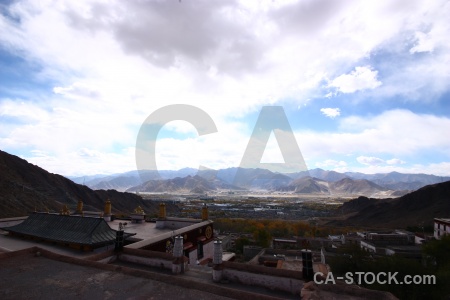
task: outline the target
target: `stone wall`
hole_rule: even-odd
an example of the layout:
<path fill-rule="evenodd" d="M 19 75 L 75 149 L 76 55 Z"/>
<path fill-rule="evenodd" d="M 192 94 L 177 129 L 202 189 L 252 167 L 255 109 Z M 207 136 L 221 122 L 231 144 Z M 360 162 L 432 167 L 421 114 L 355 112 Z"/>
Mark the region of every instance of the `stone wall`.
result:
<path fill-rule="evenodd" d="M 279 269 L 262 266 L 258 265 L 253 265 L 233 262 L 225 261 L 223 263 L 224 268 L 233 269 L 241 271 L 259 274 L 263 274 L 277 277 L 281 277 L 292 278 L 302 280 L 303 276 L 302 272 L 298 271 Z"/>
<path fill-rule="evenodd" d="M 221 264 L 222 268 L 222 280 L 228 280 L 232 282 L 238 282 L 242 284 L 259 286 L 274 290 L 278 290 L 287 292 L 298 295 L 303 287 L 303 277 L 302 272 L 289 270 L 284 270 L 255 265 L 243 264 L 225 261 Z"/>
<path fill-rule="evenodd" d="M 172 263 L 175 258 L 171 254 L 167 253 L 152 251 L 143 250 L 137 249 L 128 249 L 124 248 L 122 253 L 119 254 L 118 259 L 123 261 L 140 264 L 148 266 L 161 268 L 166 269 L 172 269 Z"/>
<path fill-rule="evenodd" d="M 89 256 L 84 258 L 84 260 L 93 261 L 100 261 L 106 258 L 108 258 L 114 256 L 115 256 L 115 252 L 112 248 L 111 250 L 106 251 L 96 254 Z"/>
<path fill-rule="evenodd" d="M 138 264 L 165 269 L 169 269 L 172 270 L 172 261 L 156 258 L 144 257 L 126 254 L 120 254 L 119 256 L 119 260 Z"/>
<path fill-rule="evenodd" d="M 236 270 L 237 269 L 223 268 L 223 279 L 247 285 L 253 285 L 258 286 L 265 287 L 272 290 L 278 290 L 292 293 L 292 294 L 296 295 L 300 294 L 300 292 L 303 286 L 303 281 L 298 279 L 283 277 L 278 277 L 270 275 L 247 272 Z"/>

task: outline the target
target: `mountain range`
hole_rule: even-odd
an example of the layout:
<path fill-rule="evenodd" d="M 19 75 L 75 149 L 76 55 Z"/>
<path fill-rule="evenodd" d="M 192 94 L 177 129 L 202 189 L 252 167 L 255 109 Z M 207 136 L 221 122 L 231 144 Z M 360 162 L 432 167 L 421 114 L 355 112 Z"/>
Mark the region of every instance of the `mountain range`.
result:
<path fill-rule="evenodd" d="M 83 201 L 85 210 L 102 211 L 106 200 L 110 198 L 114 213 L 130 213 L 139 205 L 149 214 L 156 214 L 158 210 L 157 202 L 143 200 L 139 195 L 111 190 L 93 190 L 86 186 L 75 183 L 61 175 L 53 174 L 18 157 L 0 150 L 0 218 L 22 216 L 26 215 L 35 210 L 42 211 L 47 209 L 58 212 L 65 205 L 74 210 L 79 199 Z M 327 220 L 331 226 L 393 227 L 403 228 L 409 225 L 432 225 L 433 218 L 440 217 L 448 218 L 450 211 L 450 181 L 440 183 L 429 185 L 397 198 L 376 199 L 362 196 L 344 203 L 336 212 L 334 220 Z M 288 176 L 257 169 L 246 169 L 242 173 L 247 179 L 244 184 L 251 189 L 255 181 L 261 186 L 272 188 L 280 183 L 283 187 L 278 187 L 278 191 L 286 191 L 300 193 L 321 193 L 325 194 L 330 192 L 355 193 L 363 190 L 369 193 L 381 189 L 388 189 L 376 184 L 374 180 L 383 180 L 390 182 L 408 179 L 414 182 L 422 182 L 426 180 L 436 180 L 437 176 L 393 173 L 369 175 L 373 177 L 374 182 L 366 179 L 353 179 L 346 176 L 341 178 L 341 173 L 316 169 L 310 172 L 327 180 L 306 176 L 294 179 L 297 175 Z M 228 183 L 236 173 L 237 169 L 226 169 L 221 171 L 207 170 L 202 175 L 190 175 L 169 179 L 148 181 L 139 188 L 144 189 L 150 188 L 165 191 L 169 189 L 177 189 L 181 186 L 184 190 L 194 192 L 216 188 L 235 189 L 240 188 Z M 165 206 L 169 214 L 179 209 L 175 205 L 168 202 Z"/>
<path fill-rule="evenodd" d="M 425 174 L 404 174 L 395 172 L 380 174 L 368 174 L 353 172 L 340 173 L 335 171 L 328 171 L 318 168 L 303 172 L 283 174 L 275 173 L 265 169 L 251 169 L 231 168 L 215 170 L 200 170 L 189 168 L 185 168 L 177 171 L 170 170 L 156 171 L 133 171 L 111 175 L 100 175 L 70 178 L 75 182 L 85 185 L 93 189 L 115 189 L 119 191 L 138 192 L 179 192 L 202 193 L 224 189 L 233 190 L 261 190 L 303 194 L 340 195 L 362 195 L 372 197 L 397 197 L 427 185 L 450 180 L 450 177 L 442 177 Z"/>

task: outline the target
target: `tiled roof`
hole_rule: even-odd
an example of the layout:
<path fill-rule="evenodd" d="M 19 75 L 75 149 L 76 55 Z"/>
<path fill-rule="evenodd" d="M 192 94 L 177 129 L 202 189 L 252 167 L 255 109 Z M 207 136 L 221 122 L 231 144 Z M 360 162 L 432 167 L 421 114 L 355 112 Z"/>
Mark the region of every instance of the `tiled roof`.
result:
<path fill-rule="evenodd" d="M 15 233 L 27 235 L 36 237 L 51 241 L 70 243 L 85 245 L 97 246 L 114 243 L 116 238 L 116 230 L 111 229 L 103 218 L 97 218 L 40 213 L 34 213 L 21 223 L 14 226 L 3 228 L 3 230 Z M 124 237 L 134 235 L 125 232 Z"/>

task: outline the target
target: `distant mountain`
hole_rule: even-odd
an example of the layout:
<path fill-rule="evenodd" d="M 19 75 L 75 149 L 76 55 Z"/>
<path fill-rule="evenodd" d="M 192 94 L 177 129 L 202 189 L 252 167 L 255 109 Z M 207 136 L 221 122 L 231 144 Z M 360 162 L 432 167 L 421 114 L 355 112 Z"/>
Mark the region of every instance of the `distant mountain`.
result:
<path fill-rule="evenodd" d="M 86 182 L 93 181 L 93 180 L 105 178 L 109 176 L 110 175 L 101 174 L 98 174 L 94 175 L 81 176 L 77 177 L 73 176 L 66 177 L 75 183 L 79 184 L 83 184 Z"/>
<path fill-rule="evenodd" d="M 85 185 L 93 189 L 115 189 L 119 191 L 133 190 L 132 187 L 137 187 L 150 180 L 173 179 L 178 177 L 183 178 L 187 176 L 193 176 L 197 175 L 208 180 L 214 178 L 229 184 L 233 189 L 253 189 L 274 190 L 280 186 L 287 185 L 292 179 L 288 176 L 270 171 L 265 169 L 250 169 L 232 168 L 216 170 L 199 170 L 188 168 L 175 171 L 170 170 L 154 171 L 133 171 L 101 177 L 96 176 L 92 179 L 83 181 Z M 82 177 L 75 178 L 80 182 Z M 234 185 L 236 181 L 238 184 Z M 221 188 L 219 186 L 215 188 Z"/>
<path fill-rule="evenodd" d="M 241 188 L 252 189 L 274 190 L 278 187 L 283 186 L 289 184 L 292 180 L 290 177 L 283 174 L 275 173 L 265 169 L 255 168 L 257 169 L 249 168 L 228 168 L 228 169 L 217 170 L 217 178 L 218 178 L 228 183 L 241 187 Z"/>
<path fill-rule="evenodd" d="M 295 179 L 309 176 L 312 177 L 322 180 L 330 182 L 333 182 L 341 180 L 345 178 L 350 178 L 346 175 L 335 171 L 328 171 L 318 168 L 314 169 L 310 169 L 312 170 L 291 174 L 290 176 Z"/>
<path fill-rule="evenodd" d="M 364 179 L 369 180 L 376 183 L 381 186 L 391 189 L 400 190 L 415 190 L 427 185 L 449 181 L 450 177 L 443 177 L 434 175 L 424 174 L 405 174 L 397 172 L 384 173 L 372 174 L 367 174 L 355 172 L 347 172 L 344 174 L 351 178 L 356 179 Z"/>
<path fill-rule="evenodd" d="M 172 179 L 160 180 L 150 180 L 140 185 L 131 188 L 126 191 L 131 192 L 156 192 L 160 193 L 169 192 L 182 192 L 189 193 L 202 194 L 206 192 L 218 189 L 239 189 L 215 177 L 207 179 L 198 175 L 193 176 L 189 176 L 183 177 L 184 178 L 178 177 Z"/>
<path fill-rule="evenodd" d="M 244 189 L 276 191 L 299 194 L 306 194 L 329 195 L 341 196 L 360 195 L 378 197 L 381 195 L 388 196 L 392 195 L 395 191 L 389 190 L 367 180 L 354 180 L 346 177 L 336 182 L 330 182 L 316 178 L 310 177 L 303 177 L 293 180 L 286 175 L 275 173 L 262 169 L 239 169 L 240 175 L 239 187 L 227 182 L 234 178 L 233 172 L 238 172 L 237 168 L 217 171 L 211 170 L 200 171 L 197 176 L 178 177 L 173 179 L 159 180 L 150 180 L 140 185 L 128 189 L 127 192 L 157 192 L 162 193 L 166 192 L 203 193 L 220 189 Z"/>
<path fill-rule="evenodd" d="M 371 199 L 363 197 L 347 202 L 335 212 L 339 216 L 345 215 L 352 213 L 347 219 L 329 222 L 330 224 L 350 226 L 381 227 L 396 227 L 403 228 L 410 225 L 421 226 L 422 224 L 431 225 L 435 217 L 450 218 L 450 181 L 445 182 L 426 186 L 418 190 L 398 198 L 392 199 Z"/>
<path fill-rule="evenodd" d="M 327 181 L 311 177 L 302 177 L 295 180 L 285 186 L 277 188 L 280 191 L 293 192 L 299 194 L 324 194 L 338 196 L 363 195 L 366 196 L 376 196 L 381 193 L 385 193 L 390 196 L 395 191 L 391 191 L 372 182 L 367 180 L 354 180 L 346 177 L 338 181 Z"/>
<path fill-rule="evenodd" d="M 74 210 L 79 199 L 83 200 L 85 210 L 90 210 L 103 211 L 105 201 L 110 198 L 114 212 L 119 212 L 128 213 L 133 211 L 137 206 L 141 206 L 147 213 L 156 213 L 158 209 L 157 205 L 151 201 L 145 201 L 140 197 L 134 194 L 126 193 L 121 193 L 114 190 L 102 190 L 94 191 L 85 186 L 77 184 L 66 178 L 60 175 L 50 173 L 39 167 L 29 163 L 25 160 L 0 150 L 0 217 L 6 217 L 23 216 L 34 210 L 43 211 L 47 208 L 51 211 L 59 211 L 64 203 Z M 177 207 L 167 206 L 168 211 L 175 210 Z"/>
<path fill-rule="evenodd" d="M 97 183 L 92 185 L 92 183 L 90 186 L 92 189 L 97 190 L 103 189 L 105 190 L 110 189 L 114 189 L 118 191 L 126 191 L 126 190 L 139 184 L 140 182 L 140 178 L 123 176 L 119 176 L 119 177 L 112 178 L 111 180 L 101 181 Z"/>
<path fill-rule="evenodd" d="M 338 194 L 361 195 L 373 195 L 382 191 L 387 191 L 387 189 L 372 182 L 368 180 L 363 179 L 359 180 L 355 180 L 348 178 L 344 178 L 338 181 L 330 183 L 331 189 L 334 194 Z"/>
<path fill-rule="evenodd" d="M 184 168 L 176 171 L 172 170 L 164 170 L 160 171 L 152 170 L 146 170 L 138 171 L 136 170 L 123 173 L 108 175 L 98 175 L 82 177 L 74 177 L 73 180 L 80 184 L 83 184 L 93 189 L 114 189 L 118 191 L 125 191 L 130 188 L 141 184 L 149 180 L 168 179 L 172 179 L 178 177 L 185 177 L 189 175 L 193 176 L 199 171 L 196 169 L 188 168 Z"/>
<path fill-rule="evenodd" d="M 263 190 L 274 191 L 278 190 L 291 191 L 310 190 L 320 194 L 328 193 L 333 194 L 362 195 L 373 197 L 397 197 L 427 185 L 450 180 L 450 177 L 442 177 L 424 174 L 404 174 L 396 172 L 375 174 L 366 174 L 355 172 L 340 173 L 335 171 L 328 171 L 318 168 L 307 171 L 285 174 L 275 173 L 265 169 L 254 169 L 232 168 L 214 170 L 210 169 L 204 170 L 199 170 L 191 168 L 185 168 L 178 170 L 167 170 L 157 171 L 153 170 L 139 171 L 133 171 L 105 176 L 98 175 L 74 178 L 79 182 L 93 189 L 114 189 L 120 191 L 133 190 L 132 188 L 137 187 L 150 180 L 173 179 L 179 177 L 193 176 L 197 175 L 210 181 L 217 180 L 227 183 L 237 189 Z M 328 192 L 318 186 L 306 187 L 307 183 L 299 180 L 303 178 L 312 178 L 328 182 Z M 306 186 L 302 187 L 292 187 L 299 184 Z M 221 187 L 216 185 L 216 189 Z"/>
<path fill-rule="evenodd" d="M 278 188 L 279 191 L 293 192 L 299 194 L 330 194 L 329 183 L 325 181 L 315 178 L 307 177 L 303 177 L 293 181 L 286 186 Z"/>

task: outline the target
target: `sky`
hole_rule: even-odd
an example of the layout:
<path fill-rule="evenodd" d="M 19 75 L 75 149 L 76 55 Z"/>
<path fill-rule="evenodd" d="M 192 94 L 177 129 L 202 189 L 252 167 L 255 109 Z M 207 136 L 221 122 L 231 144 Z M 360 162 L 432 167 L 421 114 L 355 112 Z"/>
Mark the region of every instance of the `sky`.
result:
<path fill-rule="evenodd" d="M 406 173 L 421 173 L 450 176 L 450 38 L 450 1 L 344 1 L 326 0 L 276 1 L 223 0 L 111 1 L 20 0 L 0 2 L 0 149 L 23 158 L 51 172 L 69 176 L 108 174 L 136 170 L 136 149 L 138 133 L 145 120 L 160 109 L 174 104 L 185 104 L 200 109 L 214 121 L 217 131 L 199 136 L 197 128 L 188 121 L 176 120 L 162 124 L 155 143 L 155 161 L 159 170 L 175 170 L 187 167 L 227 168 L 240 166 L 263 106 L 281 106 L 285 114 L 307 167 L 344 172 L 384 173 L 395 171 Z M 262 156 L 262 163 L 280 163 L 285 162 L 273 131 Z"/>

